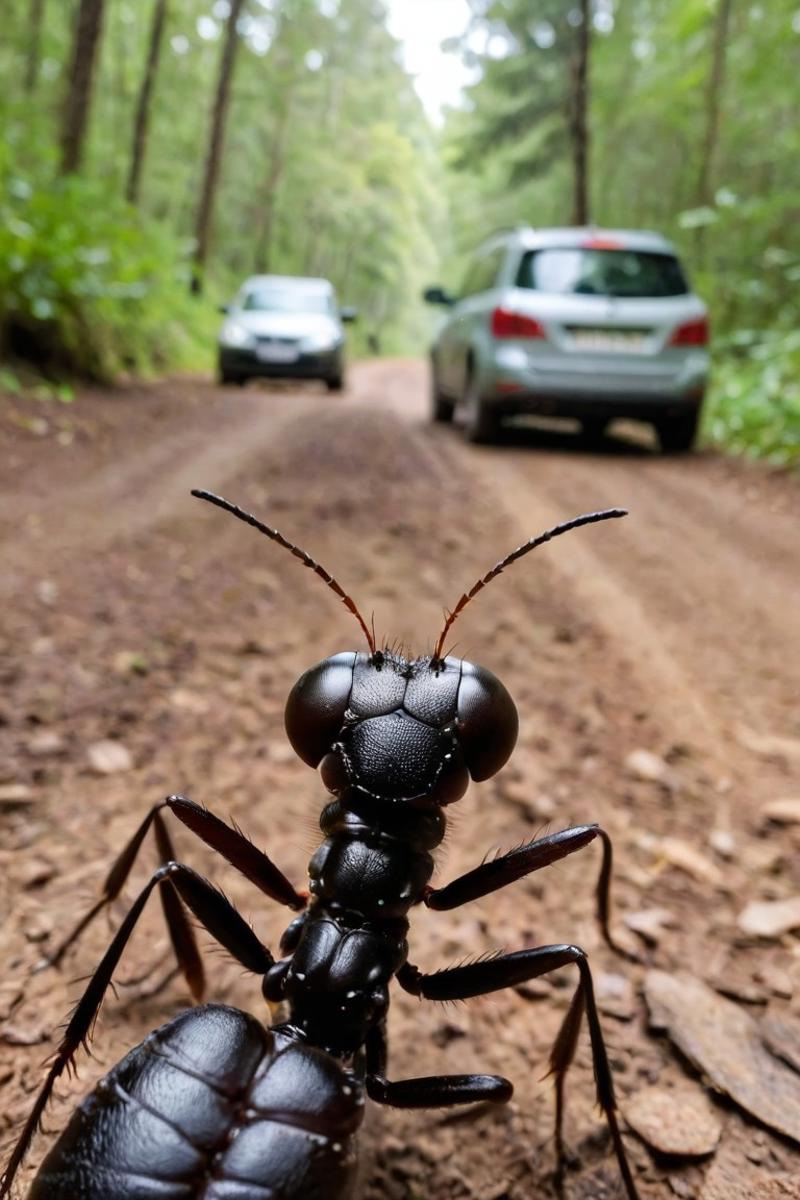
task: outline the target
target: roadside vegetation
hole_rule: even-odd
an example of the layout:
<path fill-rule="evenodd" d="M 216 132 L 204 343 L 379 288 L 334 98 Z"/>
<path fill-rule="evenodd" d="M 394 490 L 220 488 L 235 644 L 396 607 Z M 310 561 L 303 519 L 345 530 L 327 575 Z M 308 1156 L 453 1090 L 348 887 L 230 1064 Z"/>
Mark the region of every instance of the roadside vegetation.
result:
<path fill-rule="evenodd" d="M 247 274 L 262 271 L 325 275 L 362 314 L 354 349 L 422 353 L 431 321 L 418 299 L 423 285 L 443 276 L 456 285 L 466 252 L 498 226 L 578 223 L 653 228 L 674 238 L 711 310 L 716 369 L 704 427 L 707 441 L 788 464 L 800 461 L 799 234 L 796 180 L 800 135 L 794 101 L 800 62 L 800 11 L 795 0 L 747 3 L 735 0 L 536 0 L 471 0 L 473 20 L 447 47 L 471 65 L 476 81 L 439 129 L 431 124 L 401 63 L 378 0 L 96 0 L 7 0 L 0 54 L 0 115 L 5 133 L 0 156 L 0 345 L 6 355 L 32 359 L 50 378 L 75 373 L 99 379 L 210 365 L 217 306 Z"/>

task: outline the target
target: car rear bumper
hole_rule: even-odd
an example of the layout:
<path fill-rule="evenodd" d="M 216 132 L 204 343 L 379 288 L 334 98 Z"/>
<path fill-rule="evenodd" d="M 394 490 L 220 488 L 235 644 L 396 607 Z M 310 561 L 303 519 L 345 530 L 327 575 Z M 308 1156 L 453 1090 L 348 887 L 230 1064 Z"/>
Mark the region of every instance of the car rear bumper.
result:
<path fill-rule="evenodd" d="M 699 355 L 680 364 L 641 364 L 627 370 L 613 369 L 609 363 L 602 372 L 595 366 L 572 364 L 535 369 L 530 365 L 515 370 L 507 363 L 496 363 L 484 377 L 481 390 L 484 401 L 497 410 L 509 414 L 525 412 L 576 417 L 590 416 L 651 418 L 657 415 L 677 415 L 697 408 L 702 403 L 708 379 L 708 357 Z"/>
<path fill-rule="evenodd" d="M 601 417 L 609 419 L 626 418 L 649 420 L 662 417 L 678 416 L 697 409 L 702 403 L 704 391 L 700 389 L 680 396 L 671 395 L 625 396 L 596 395 L 592 396 L 565 393 L 547 394 L 525 392 L 507 393 L 486 397 L 486 401 L 499 413 L 510 416 L 514 415 L 531 414 L 580 418 Z"/>
<path fill-rule="evenodd" d="M 271 362 L 261 360 L 253 350 L 220 347 L 218 353 L 218 361 L 220 373 L 252 377 L 287 379 L 332 379 L 340 377 L 343 370 L 343 360 L 340 350 L 323 354 L 301 354 L 293 362 Z"/>

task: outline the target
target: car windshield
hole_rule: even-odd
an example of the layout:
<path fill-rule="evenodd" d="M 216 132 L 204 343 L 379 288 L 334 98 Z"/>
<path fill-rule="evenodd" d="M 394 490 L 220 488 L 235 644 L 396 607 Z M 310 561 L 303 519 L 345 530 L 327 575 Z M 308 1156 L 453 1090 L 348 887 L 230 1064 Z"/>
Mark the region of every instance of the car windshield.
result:
<path fill-rule="evenodd" d="M 330 314 L 334 311 L 333 300 L 331 293 L 309 289 L 272 287 L 260 287 L 246 293 L 242 307 L 246 311 L 258 311 L 284 313 L 307 313 Z"/>
<path fill-rule="evenodd" d="M 678 260 L 671 254 L 633 250 L 586 247 L 544 248 L 526 253 L 520 265 L 516 282 L 517 287 L 553 294 L 574 294 L 626 298 L 662 298 L 687 294 L 689 289 Z"/>

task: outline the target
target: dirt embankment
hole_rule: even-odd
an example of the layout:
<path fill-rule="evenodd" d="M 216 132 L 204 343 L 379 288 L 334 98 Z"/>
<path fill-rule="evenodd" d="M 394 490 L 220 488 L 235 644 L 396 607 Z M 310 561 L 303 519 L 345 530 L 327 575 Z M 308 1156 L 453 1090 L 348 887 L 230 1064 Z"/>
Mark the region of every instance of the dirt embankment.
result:
<path fill-rule="evenodd" d="M 43 439 L 0 425 L 2 539 L 0 857 L 0 1076 L 3 1143 L 30 1105 L 50 1040 L 109 938 L 105 921 L 90 931 L 61 973 L 26 974 L 89 902 L 109 863 L 150 805 L 168 791 L 181 791 L 238 821 L 300 885 L 314 840 L 322 785 L 291 753 L 281 726 L 284 697 L 302 669 L 331 652 L 361 646 L 357 625 L 318 581 L 253 532 L 188 497 L 193 485 L 218 490 L 262 515 L 322 560 L 375 618 L 377 632 L 423 653 L 433 645 L 444 607 L 509 548 L 549 525 L 586 509 L 624 504 L 630 518 L 572 534 L 519 564 L 474 602 L 454 631 L 457 653 L 493 668 L 513 693 L 521 714 L 520 747 L 501 777 L 472 789 L 455 809 L 437 878 L 444 880 L 551 825 L 600 820 L 616 841 L 617 923 L 645 961 L 629 967 L 601 946 L 592 917 L 593 849 L 452 914 L 414 914 L 411 959 L 427 971 L 493 949 L 571 940 L 591 952 L 622 1107 L 648 1087 L 702 1086 L 665 1037 L 650 1030 L 643 989 L 649 971 L 687 971 L 756 1019 L 797 1030 L 800 945 L 791 930 L 758 937 L 742 914 L 751 901 L 783 902 L 800 894 L 800 732 L 796 482 L 711 455 L 662 460 L 637 441 L 608 440 L 596 453 L 557 434 L 512 433 L 496 448 L 468 449 L 452 430 L 427 427 L 421 366 L 383 362 L 360 367 L 344 399 L 294 389 L 224 393 L 199 380 L 80 398 L 69 429 L 53 427 Z M 449 1010 L 396 994 L 391 1015 L 392 1075 L 477 1070 L 507 1074 L 517 1084 L 513 1104 L 495 1112 L 377 1113 L 368 1124 L 367 1200 L 527 1200 L 552 1197 L 552 1087 L 540 1078 L 574 981 L 566 973 Z M 794 1196 L 785 1180 L 800 1171 L 797 1149 L 722 1099 L 713 1108 L 722 1130 L 718 1150 L 703 1160 L 655 1157 L 631 1131 L 625 1134 L 643 1197 L 709 1200 Z M 44 1125 L 52 1134 L 93 1080 L 143 1035 L 186 1003 L 185 987 L 177 981 L 150 999 L 135 985 L 109 998 L 79 1080 L 62 1084 Z M 588 1047 L 584 1041 L 568 1084 L 568 1136 L 581 1161 L 566 1183 L 569 1200 L 616 1196 L 617 1173 L 594 1103 Z M 180 856 L 222 884 L 270 945 L 287 919 L 181 831 Z M 260 988 L 223 958 L 209 955 L 209 997 L 261 1012 Z M 169 959 L 161 918 L 154 905 L 125 957 L 123 981 Z M 97 744 L 111 740 L 124 748 L 114 771 L 99 771 Z M 157 860 L 149 847 L 135 875 L 141 885 Z M 40 1161 L 48 1136 L 36 1141 L 31 1164 Z"/>

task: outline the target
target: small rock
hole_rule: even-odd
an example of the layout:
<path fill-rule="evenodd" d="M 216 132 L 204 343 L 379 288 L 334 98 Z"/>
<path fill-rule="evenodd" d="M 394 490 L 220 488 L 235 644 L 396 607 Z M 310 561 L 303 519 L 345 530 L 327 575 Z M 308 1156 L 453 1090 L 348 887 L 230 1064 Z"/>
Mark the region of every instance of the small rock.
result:
<path fill-rule="evenodd" d="M 744 908 L 737 918 L 738 928 L 746 934 L 766 938 L 774 938 L 800 927 L 800 895 L 785 900 L 775 901 L 753 901 Z"/>
<path fill-rule="evenodd" d="M 538 793 L 532 800 L 533 811 L 537 819 L 548 820 L 554 817 L 557 811 L 557 805 L 553 798 L 543 793 Z"/>
<path fill-rule="evenodd" d="M 0 805 L 5 805 L 11 807 L 18 805 L 27 805 L 32 803 L 34 799 L 34 794 L 32 789 L 28 785 L 17 783 L 8 783 L 0 785 Z"/>
<path fill-rule="evenodd" d="M 43 911 L 32 915 L 23 922 L 23 932 L 28 941 L 34 943 L 38 943 L 46 940 L 52 932 L 53 928 L 53 924 L 52 919 Z"/>
<path fill-rule="evenodd" d="M 133 767 L 133 762 L 130 752 L 121 742 L 109 740 L 102 740 L 90 745 L 87 750 L 87 756 L 92 769 L 96 774 L 106 775 L 128 771 Z"/>
<path fill-rule="evenodd" d="M 756 981 L 766 986 L 773 995 L 783 999 L 791 1000 L 794 994 L 795 988 L 794 981 L 790 972 L 773 963 L 766 963 L 753 973 L 753 977 Z"/>
<path fill-rule="evenodd" d="M 267 744 L 267 750 L 270 760 L 278 764 L 283 764 L 296 762 L 296 756 L 294 751 L 290 745 L 284 741 L 274 741 Z"/>
<path fill-rule="evenodd" d="M 763 807 L 761 811 L 763 818 L 767 821 L 779 824 L 800 824 L 800 798 L 780 798 L 771 801 Z"/>
<path fill-rule="evenodd" d="M 35 757 L 44 757 L 58 755 L 64 751 L 65 747 L 64 738 L 55 730 L 44 729 L 29 737 L 26 746 L 28 753 Z"/>
<path fill-rule="evenodd" d="M 657 945 L 664 934 L 666 928 L 675 927 L 675 916 L 669 909 L 655 907 L 624 914 L 623 919 L 626 925 L 651 945 Z"/>
<path fill-rule="evenodd" d="M 769 1012 L 760 1020 L 760 1030 L 764 1043 L 772 1053 L 787 1063 L 800 1073 L 800 1021 L 774 1013 Z"/>
<path fill-rule="evenodd" d="M 36 587 L 36 593 L 39 600 L 46 605 L 51 606 L 56 602 L 59 592 L 57 584 L 51 580 L 41 580 Z"/>
<path fill-rule="evenodd" d="M 655 782 L 671 789 L 677 787 L 677 779 L 674 773 L 664 759 L 652 752 L 645 749 L 636 749 L 628 754 L 624 761 L 625 768 L 633 776 L 646 782 Z"/>
<path fill-rule="evenodd" d="M 139 652 L 127 650 L 116 652 L 113 659 L 113 668 L 116 673 L 122 675 L 134 674 L 139 675 L 147 675 L 150 668 L 147 659 Z"/>
<path fill-rule="evenodd" d="M 642 1139 L 662 1154 L 687 1157 L 701 1157 L 711 1154 L 717 1146 L 722 1130 L 721 1122 L 713 1106 L 701 1089 L 687 1084 L 673 1089 L 658 1086 L 647 1088 L 633 1096 L 623 1107 L 623 1114 L 627 1122 Z"/>
<path fill-rule="evenodd" d="M 752 1005 L 767 1005 L 769 997 L 763 985 L 752 976 L 746 968 L 742 968 L 735 962 L 729 962 L 725 968 L 715 972 L 707 978 L 706 982 L 722 995 Z"/>
<path fill-rule="evenodd" d="M 654 1026 L 664 1029 L 683 1055 L 705 1075 L 713 1087 L 727 1095 L 747 1113 L 787 1137 L 800 1142 L 800 1077 L 771 1054 L 763 1044 L 759 1028 L 751 1016 L 736 1004 L 721 997 L 701 981 L 683 972 L 673 975 L 652 969 L 645 978 L 645 995 Z"/>
<path fill-rule="evenodd" d="M 502 785 L 501 792 L 505 800 L 514 805 L 520 812 L 526 821 L 548 820 L 554 816 L 556 811 L 556 805 L 552 798 L 537 791 L 537 787 L 522 780 L 509 780 Z"/>
<path fill-rule="evenodd" d="M 734 838 L 730 831 L 722 829 L 713 829 L 709 836 L 709 844 L 713 850 L 723 858 L 727 860 L 734 858 L 736 850 L 736 843 Z"/>
<path fill-rule="evenodd" d="M 515 985 L 514 990 L 520 997 L 531 1002 L 535 1002 L 546 999 L 551 999 L 553 995 L 552 985 L 545 980 L 541 979 L 539 980 L 532 980 L 521 984 Z"/>
<path fill-rule="evenodd" d="M 785 736 L 770 734 L 760 734 L 740 724 L 736 732 L 737 739 L 743 747 L 761 757 L 770 758 L 776 758 L 791 762 L 800 762 L 800 739 Z"/>
<path fill-rule="evenodd" d="M 180 710 L 200 715 L 204 714 L 209 710 L 209 705 L 207 699 L 198 693 L 183 689 L 176 689 L 171 692 L 169 699 L 172 706 Z"/>
<path fill-rule="evenodd" d="M 722 886 L 724 877 L 719 868 L 699 850 L 691 844 L 676 838 L 664 838 L 659 844 L 660 857 L 670 865 L 684 872 L 700 882 L 708 883 L 714 886 Z"/>
<path fill-rule="evenodd" d="M 635 996 L 632 983 L 626 976 L 614 973 L 600 972 L 595 979 L 598 1004 L 602 1012 L 623 1020 L 631 1020 L 635 1014 Z"/>
<path fill-rule="evenodd" d="M 248 638 L 241 642 L 236 649 L 236 653 L 243 656 L 269 656 L 270 651 L 267 645 L 253 638 Z"/>
<path fill-rule="evenodd" d="M 48 1040 L 48 1034 L 41 1030 L 25 1030 L 6 1025 L 0 1031 L 0 1042 L 12 1046 L 32 1046 L 40 1044 Z"/>
<path fill-rule="evenodd" d="M 55 871 L 53 864 L 43 859 L 32 859 L 25 863 L 20 872 L 20 883 L 23 889 L 30 890 L 40 887 L 53 878 Z"/>
<path fill-rule="evenodd" d="M 436 1027 L 432 1035 L 432 1039 L 435 1045 L 441 1048 L 444 1048 L 454 1041 L 468 1036 L 468 1030 L 465 1026 L 454 1021 L 450 1020 L 443 1023 Z"/>

